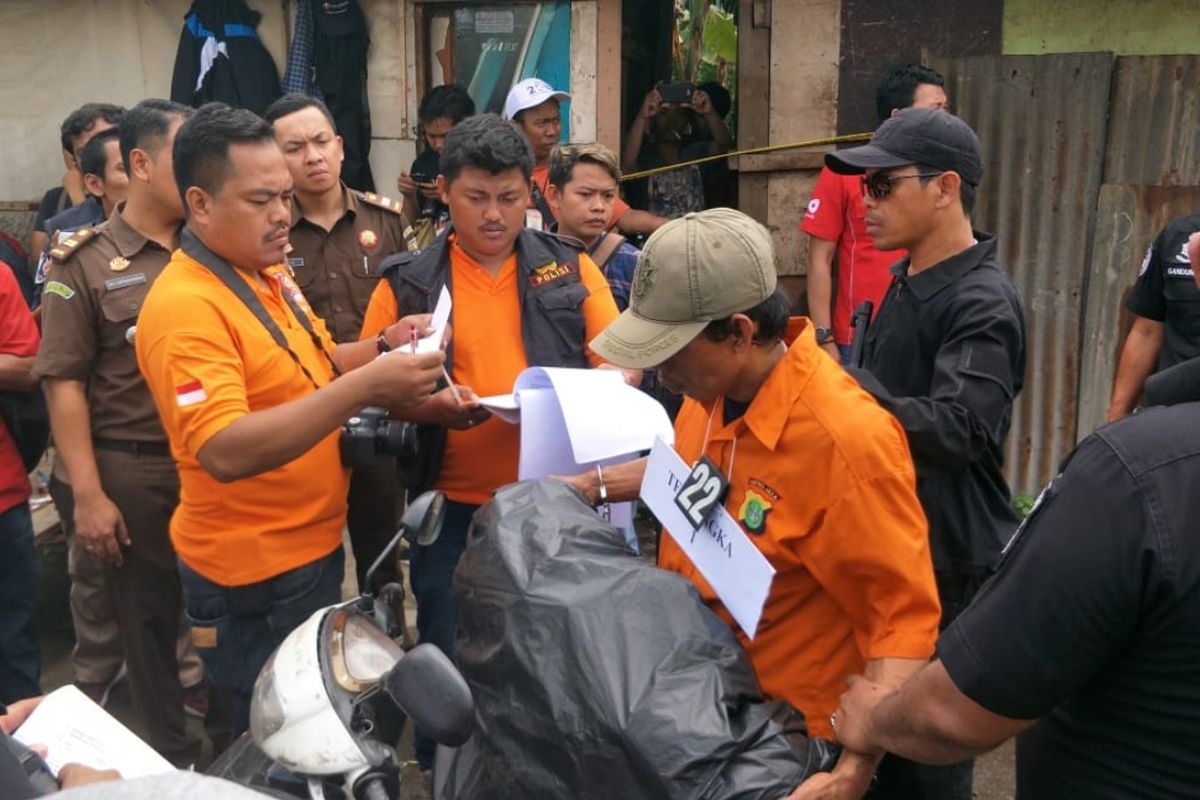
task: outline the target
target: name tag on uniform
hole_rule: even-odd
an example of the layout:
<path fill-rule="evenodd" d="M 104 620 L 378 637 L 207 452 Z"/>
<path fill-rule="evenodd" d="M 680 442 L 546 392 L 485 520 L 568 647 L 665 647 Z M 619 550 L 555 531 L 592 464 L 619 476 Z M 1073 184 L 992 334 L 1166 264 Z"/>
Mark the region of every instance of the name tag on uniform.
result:
<path fill-rule="evenodd" d="M 136 273 L 111 279 L 105 281 L 105 290 L 112 291 L 132 286 L 146 284 L 147 280 L 145 273 Z"/>
<path fill-rule="evenodd" d="M 774 568 L 721 502 L 711 506 L 701 502 L 701 510 L 708 511 L 703 523 L 696 527 L 677 500 L 691 486 L 699 486 L 695 493 L 702 500 L 712 491 L 711 476 L 696 475 L 704 459 L 691 471 L 670 445 L 658 437 L 649 456 L 640 491 L 641 498 L 709 584 L 735 620 L 750 639 L 754 638 L 775 572 Z"/>

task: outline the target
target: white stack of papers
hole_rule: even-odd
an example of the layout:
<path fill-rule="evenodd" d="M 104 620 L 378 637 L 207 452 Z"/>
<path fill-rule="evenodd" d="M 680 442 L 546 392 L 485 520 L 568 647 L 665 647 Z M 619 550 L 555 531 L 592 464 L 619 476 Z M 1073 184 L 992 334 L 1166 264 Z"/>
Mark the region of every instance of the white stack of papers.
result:
<path fill-rule="evenodd" d="M 673 443 L 673 428 L 664 408 L 653 398 L 626 384 L 622 372 L 606 369 L 534 368 L 525 369 L 518 377 L 512 394 L 480 398 L 482 404 L 502 420 L 522 426 L 518 476 L 521 480 L 579 474 L 595 467 L 628 461 L 650 448 L 657 437 Z M 612 522 L 619 527 L 632 524 L 632 503 L 613 507 Z"/>
<path fill-rule="evenodd" d="M 47 749 L 46 763 L 56 776 L 65 764 L 74 762 L 98 769 L 115 769 L 126 779 L 174 771 L 173 765 L 73 685 L 67 685 L 50 693 L 12 736 L 25 745 L 43 744 Z"/>

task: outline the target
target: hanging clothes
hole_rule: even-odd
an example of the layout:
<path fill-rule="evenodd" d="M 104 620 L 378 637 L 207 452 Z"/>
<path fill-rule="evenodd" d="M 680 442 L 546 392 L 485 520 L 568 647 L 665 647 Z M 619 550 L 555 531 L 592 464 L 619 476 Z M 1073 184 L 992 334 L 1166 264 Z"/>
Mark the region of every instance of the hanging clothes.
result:
<path fill-rule="evenodd" d="M 262 15 L 249 8 L 243 0 L 195 0 L 185 17 L 172 78 L 171 99 L 195 107 L 211 101 L 220 101 L 236 107 L 243 107 L 260 114 L 281 95 L 277 67 L 255 31 Z"/>
<path fill-rule="evenodd" d="M 344 143 L 343 180 L 352 188 L 364 191 L 374 191 L 375 187 L 368 160 L 371 141 L 371 124 L 367 90 L 367 55 L 370 42 L 365 18 L 356 0 L 299 0 L 310 3 L 316 23 L 313 54 L 316 92 L 323 97 L 334 118 L 337 131 Z"/>
<path fill-rule="evenodd" d="M 307 0 L 298 0 L 293 33 L 285 73 L 281 82 L 283 93 L 299 93 L 320 97 L 320 92 L 315 88 L 313 64 L 316 35 L 313 5 Z"/>

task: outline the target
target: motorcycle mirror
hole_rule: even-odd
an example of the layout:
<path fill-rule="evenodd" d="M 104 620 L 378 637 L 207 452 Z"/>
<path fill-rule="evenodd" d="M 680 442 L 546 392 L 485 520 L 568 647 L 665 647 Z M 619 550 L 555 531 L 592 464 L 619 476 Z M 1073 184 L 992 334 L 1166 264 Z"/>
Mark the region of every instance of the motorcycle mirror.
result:
<path fill-rule="evenodd" d="M 364 595 L 370 593 L 375 574 L 392 553 L 402 537 L 421 546 L 431 545 L 438 539 L 443 524 L 445 512 L 445 496 L 441 492 L 429 491 L 423 493 L 410 503 L 403 514 L 398 531 L 379 554 L 367 570 L 363 584 Z"/>
<path fill-rule="evenodd" d="M 382 679 L 381 684 L 386 694 L 415 724 L 440 744 L 450 747 L 457 747 L 469 740 L 474 728 L 474 704 L 468 685 L 448 657 L 434 645 L 425 642 L 408 652 Z"/>
<path fill-rule="evenodd" d="M 445 515 L 445 495 L 440 492 L 429 491 L 422 494 L 409 504 L 402 517 L 400 527 L 410 541 L 422 546 L 428 546 L 434 543 L 440 535 Z"/>

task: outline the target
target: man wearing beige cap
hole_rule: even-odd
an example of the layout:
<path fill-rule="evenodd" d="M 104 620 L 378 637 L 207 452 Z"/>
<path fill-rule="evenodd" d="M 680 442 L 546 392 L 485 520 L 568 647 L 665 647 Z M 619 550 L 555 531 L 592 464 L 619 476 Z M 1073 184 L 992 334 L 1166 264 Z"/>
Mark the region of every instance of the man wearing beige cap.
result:
<path fill-rule="evenodd" d="M 789 317 L 789 301 L 776 283 L 773 247 L 766 229 L 739 211 L 714 209 L 672 220 L 647 240 L 633 277 L 630 306 L 589 345 L 611 364 L 629 368 L 657 368 L 662 383 L 686 397 L 676 422 L 676 451 L 689 464 L 706 457 L 728 483 L 723 504 L 776 571 L 754 639 L 741 632 L 716 593 L 670 536 L 662 538 L 658 565 L 691 579 L 708 605 L 737 632 L 752 661 L 765 695 L 789 702 L 806 714 L 810 735 L 832 736 L 829 720 L 847 678 L 864 671 L 896 686 L 932 654 L 939 614 L 924 517 L 915 493 L 915 477 L 903 430 L 817 345 L 810 320 Z M 834 771 L 816 776 L 800 787 L 795 796 L 859 797 L 868 789 L 879 755 L 845 750 Z M 590 501 L 631 499 L 639 493 L 645 460 L 576 476 L 570 480 Z"/>

